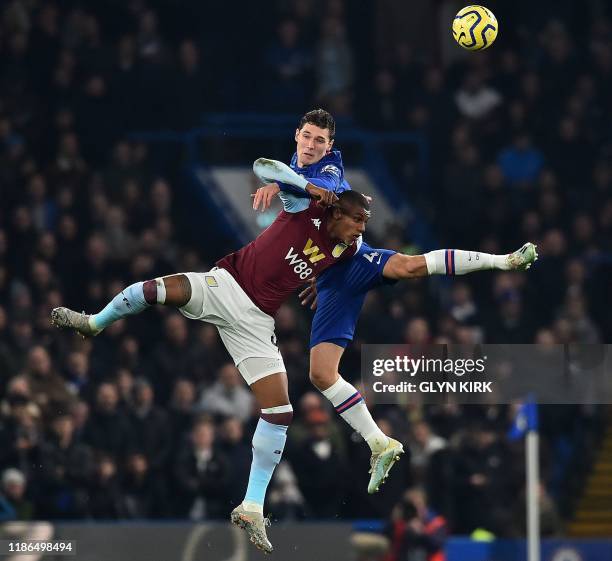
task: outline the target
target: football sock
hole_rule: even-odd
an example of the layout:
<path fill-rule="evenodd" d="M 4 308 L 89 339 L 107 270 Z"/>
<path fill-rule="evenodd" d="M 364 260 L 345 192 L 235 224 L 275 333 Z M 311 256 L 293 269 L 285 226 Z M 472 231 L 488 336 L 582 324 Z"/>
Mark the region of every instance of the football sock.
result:
<path fill-rule="evenodd" d="M 285 444 L 287 431 L 292 415 L 292 405 L 285 405 L 262 410 L 262 413 L 253 436 L 252 443 L 253 456 L 246 494 L 242 504 L 246 510 L 263 513 L 263 507 L 266 491 L 275 468 L 281 459 Z M 275 424 L 273 420 L 279 420 L 287 424 Z M 264 414 L 268 420 L 263 419 Z M 278 419 L 274 418 L 278 415 Z"/>
<path fill-rule="evenodd" d="M 440 249 L 424 254 L 429 275 L 461 275 L 475 271 L 495 269 L 505 270 L 509 270 L 510 266 L 507 261 L 508 255 L 498 255 L 472 251 L 448 249 Z"/>
<path fill-rule="evenodd" d="M 99 313 L 91 315 L 89 319 L 90 326 L 94 329 L 104 329 L 116 321 L 130 315 L 138 314 L 151 305 L 157 303 L 163 304 L 165 302 L 166 292 L 164 283 L 162 278 L 157 278 L 154 280 L 134 283 L 126 288 L 114 297 Z"/>
<path fill-rule="evenodd" d="M 322 394 L 332 403 L 336 410 L 347 423 L 365 439 L 373 453 L 378 453 L 385 449 L 389 442 L 388 438 L 375 423 L 360 393 L 356 388 L 341 377 L 331 386 L 325 390 L 322 390 Z"/>

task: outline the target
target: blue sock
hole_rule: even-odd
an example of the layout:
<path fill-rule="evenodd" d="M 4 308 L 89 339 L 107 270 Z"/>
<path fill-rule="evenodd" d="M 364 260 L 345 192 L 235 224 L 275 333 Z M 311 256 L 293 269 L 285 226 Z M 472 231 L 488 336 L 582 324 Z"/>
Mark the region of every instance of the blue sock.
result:
<path fill-rule="evenodd" d="M 143 282 L 138 282 L 129 286 L 115 296 L 103 310 L 98 313 L 91 316 L 90 323 L 97 329 L 104 329 L 116 321 L 129 315 L 133 315 L 139 313 L 151 305 L 145 301 L 143 289 Z"/>
<path fill-rule="evenodd" d="M 286 440 L 287 426 L 272 424 L 260 418 L 252 440 L 253 450 L 253 457 L 247 490 L 244 502 L 254 503 L 263 507 L 266 491 L 274 470 L 280 461 Z"/>

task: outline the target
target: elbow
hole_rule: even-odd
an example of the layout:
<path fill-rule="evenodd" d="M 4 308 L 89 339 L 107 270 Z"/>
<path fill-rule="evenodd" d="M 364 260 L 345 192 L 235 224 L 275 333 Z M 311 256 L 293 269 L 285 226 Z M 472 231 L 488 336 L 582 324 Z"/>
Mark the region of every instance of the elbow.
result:
<path fill-rule="evenodd" d="M 404 278 L 409 279 L 414 279 L 423 277 L 427 275 L 427 270 L 425 260 L 423 256 L 420 255 L 416 256 L 405 256 L 404 269 L 405 274 Z"/>

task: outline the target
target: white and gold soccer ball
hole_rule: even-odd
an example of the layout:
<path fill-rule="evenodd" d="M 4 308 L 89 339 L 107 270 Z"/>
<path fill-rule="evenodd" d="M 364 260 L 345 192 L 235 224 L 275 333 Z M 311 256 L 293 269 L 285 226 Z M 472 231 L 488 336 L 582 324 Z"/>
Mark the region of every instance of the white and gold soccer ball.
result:
<path fill-rule="evenodd" d="M 471 5 L 465 7 L 458 12 L 454 19 L 452 27 L 453 35 L 456 42 L 463 48 L 472 51 L 484 50 L 492 45 L 498 34 L 498 23 L 493 13 L 485 7 L 478 5 Z"/>

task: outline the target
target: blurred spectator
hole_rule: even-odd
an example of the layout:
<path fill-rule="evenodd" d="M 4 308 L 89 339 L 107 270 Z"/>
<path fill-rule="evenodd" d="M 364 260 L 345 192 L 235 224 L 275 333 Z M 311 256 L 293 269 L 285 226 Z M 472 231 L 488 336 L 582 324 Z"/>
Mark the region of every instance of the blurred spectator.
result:
<path fill-rule="evenodd" d="M 202 64 L 200 52 L 196 43 L 192 40 L 185 40 L 179 45 L 179 61 L 174 81 L 176 121 L 179 126 L 189 128 L 196 126 L 203 111 L 209 111 L 213 108 L 212 91 L 212 83 L 206 79 L 205 68 Z"/>
<path fill-rule="evenodd" d="M 84 430 L 83 439 L 88 444 L 97 452 L 104 452 L 113 456 L 119 457 L 128 452 L 135 443 L 132 428 L 126 414 L 119 410 L 118 405 L 119 395 L 116 387 L 113 383 L 104 382 L 98 388 L 96 394 L 96 405 L 88 420 Z M 109 467 L 106 463 L 101 462 L 98 467 L 102 464 L 106 473 Z M 112 470 L 117 470 L 114 462 Z"/>
<path fill-rule="evenodd" d="M 126 473 L 122 483 L 123 507 L 126 517 L 135 519 L 162 518 L 169 514 L 168 499 L 163 480 L 150 470 L 149 463 L 145 454 L 136 452 L 128 455 L 126 465 Z"/>
<path fill-rule="evenodd" d="M 305 502 L 296 477 L 289 462 L 282 460 L 275 470 L 273 478 L 268 492 L 267 503 L 272 510 L 274 517 L 283 520 L 300 520 L 306 517 L 305 506 Z"/>
<path fill-rule="evenodd" d="M 218 380 L 209 388 L 204 390 L 201 397 L 199 407 L 202 412 L 218 415 L 226 417 L 235 416 L 243 422 L 251 417 L 254 403 L 254 398 L 252 393 L 245 387 L 241 376 L 237 368 L 231 363 L 227 363 L 218 371 Z"/>
<path fill-rule="evenodd" d="M 226 456 L 231 466 L 232 475 L 231 478 L 232 483 L 229 488 L 229 500 L 231 505 L 237 505 L 241 503 L 244 497 L 244 491 L 247 487 L 250 470 L 251 456 L 252 458 L 251 444 L 245 437 L 243 423 L 237 416 L 225 418 L 221 427 L 221 431 L 220 448 Z"/>
<path fill-rule="evenodd" d="M 150 364 L 146 371 L 151 372 L 150 378 L 157 394 L 162 399 L 170 394 L 173 381 L 176 376 L 189 376 L 195 364 L 194 349 L 190 346 L 189 333 L 186 320 L 182 315 L 172 314 L 167 317 L 164 322 L 164 344 L 157 346 L 150 357 Z"/>
<path fill-rule="evenodd" d="M 441 437 L 433 433 L 428 423 L 424 421 L 419 421 L 412 426 L 412 437 L 409 445 L 410 451 L 410 460 L 414 470 L 415 476 L 422 481 L 428 467 L 429 461 L 432 455 L 446 447 L 446 441 Z"/>
<path fill-rule="evenodd" d="M 456 510 L 454 531 L 458 533 L 470 533 L 477 528 L 484 528 L 498 535 L 507 535 L 509 531 L 509 514 L 506 507 L 514 492 L 512 487 L 513 475 L 507 468 L 511 465 L 508 450 L 496 432 L 487 423 L 472 429 L 465 437 L 456 453 L 454 478 L 455 482 L 454 497 Z"/>
<path fill-rule="evenodd" d="M 503 172 L 505 179 L 512 184 L 521 184 L 533 182 L 538 176 L 543 166 L 543 157 L 541 153 L 537 148 L 533 147 L 529 135 L 523 133 L 516 136 L 514 140 L 513 146 L 505 149 L 499 154 L 498 162 Z"/>
<path fill-rule="evenodd" d="M 95 519 L 110 520 L 124 518 L 126 514 L 120 489 L 116 462 L 109 456 L 102 454 L 97 457 L 95 464 L 95 471 L 93 479 L 90 483 L 88 491 L 89 496 L 88 501 L 88 515 Z"/>
<path fill-rule="evenodd" d="M 183 436 L 191 429 L 195 410 L 195 402 L 196 392 L 194 384 L 189 380 L 180 378 L 176 380 L 169 405 L 169 412 L 172 431 L 179 443 Z"/>
<path fill-rule="evenodd" d="M 67 414 L 56 416 L 52 423 L 50 438 L 41 446 L 41 462 L 43 467 L 42 480 L 42 485 L 45 509 L 45 516 L 53 519 L 57 518 L 74 519 L 83 517 L 87 512 L 87 498 L 86 493 L 88 484 L 93 474 L 93 456 L 89 447 L 81 443 L 75 438 L 73 418 Z"/>
<path fill-rule="evenodd" d="M 300 30 L 295 20 L 287 19 L 279 23 L 277 30 L 277 40 L 269 46 L 264 56 L 267 76 L 263 81 L 266 86 L 263 100 L 267 107 L 273 107 L 277 110 L 291 112 L 301 110 L 308 95 L 312 69 L 312 55 L 310 49 L 301 43 Z"/>
<path fill-rule="evenodd" d="M 539 522 L 541 535 L 548 538 L 562 536 L 563 527 L 558 510 L 553 501 L 544 484 L 541 481 L 538 487 L 538 498 L 540 518 Z M 525 492 L 523 492 L 519 501 L 513 513 L 514 517 L 515 533 L 517 537 L 524 537 L 527 533 L 526 520 L 525 513 L 527 509 Z"/>
<path fill-rule="evenodd" d="M 147 460 L 147 469 L 154 471 L 164 468 L 169 456 L 171 445 L 171 436 L 167 413 L 154 404 L 154 391 L 150 383 L 144 379 L 140 379 L 135 382 L 133 392 L 134 396 L 130 419 L 133 431 L 134 441 L 143 452 Z"/>
<path fill-rule="evenodd" d="M 231 466 L 228 459 L 220 449 L 215 446 L 215 426 L 209 420 L 200 420 L 194 424 L 190 439 L 178 453 L 175 460 L 173 484 L 178 492 L 176 499 L 176 515 L 194 520 L 226 518 L 233 506 L 229 501 L 229 487 L 231 479 Z"/>
<path fill-rule="evenodd" d="M 303 441 L 299 446 L 292 446 L 288 451 L 287 456 L 294 470 L 306 503 L 309 514 L 317 518 L 332 518 L 339 511 L 341 502 L 345 492 L 344 479 L 348 467 L 341 452 L 330 437 L 330 420 L 329 413 L 323 409 L 311 409 L 304 418 L 307 432 Z"/>
<path fill-rule="evenodd" d="M 466 75 L 462 87 L 456 92 L 455 101 L 460 112 L 464 116 L 473 119 L 482 119 L 488 116 L 493 110 L 499 106 L 502 101 L 502 97 L 494 88 L 487 86 L 480 73 L 473 71 Z"/>
<path fill-rule="evenodd" d="M 91 392 L 90 383 L 90 378 L 89 357 L 85 352 L 73 351 L 68 356 L 65 368 L 65 377 L 67 380 L 66 384 L 68 388 L 73 394 L 88 397 Z"/>
<path fill-rule="evenodd" d="M 346 38 L 346 31 L 342 22 L 336 18 L 330 17 L 322 21 L 322 37 L 318 49 L 315 64 L 317 70 L 318 86 L 317 97 L 325 104 L 334 104 L 333 99 L 339 96 L 348 96 L 353 79 L 353 60 L 351 50 Z"/>
<path fill-rule="evenodd" d="M 2 474 L 1 482 L 2 484 L 2 493 L 0 496 L 0 520 L 4 521 L 9 520 L 31 520 L 35 518 L 34 504 L 26 497 L 26 489 L 27 483 L 26 478 L 22 472 L 14 468 L 8 468 Z"/>
<path fill-rule="evenodd" d="M 70 404 L 73 398 L 68 391 L 62 378 L 54 372 L 51 359 L 46 349 L 42 346 L 33 346 L 29 352 L 27 366 L 25 371 L 32 394 L 32 398 L 39 406 L 45 417 L 47 418 L 61 411 L 65 411 Z"/>
<path fill-rule="evenodd" d="M 423 559 L 430 561 L 444 561 L 446 557 L 444 551 L 444 545 L 447 537 L 448 529 L 446 520 L 429 508 L 424 490 L 417 488 L 407 490 L 402 500 L 395 506 L 387 532 L 390 539 L 390 549 L 384 561 L 415 561 Z"/>

